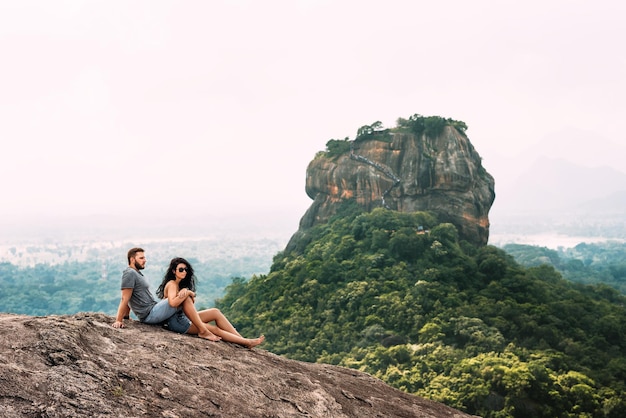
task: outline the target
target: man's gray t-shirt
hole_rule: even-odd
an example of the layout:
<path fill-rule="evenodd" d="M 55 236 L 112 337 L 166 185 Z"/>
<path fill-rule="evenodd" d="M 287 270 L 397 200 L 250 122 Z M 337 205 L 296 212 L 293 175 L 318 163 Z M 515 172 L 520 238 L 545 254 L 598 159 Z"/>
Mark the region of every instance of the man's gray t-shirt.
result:
<path fill-rule="evenodd" d="M 157 302 L 149 289 L 149 284 L 148 282 L 141 272 L 129 267 L 123 272 L 121 287 L 123 289 L 128 288 L 132 288 L 133 290 L 129 305 L 131 309 L 141 322 L 149 315 L 152 308 Z"/>

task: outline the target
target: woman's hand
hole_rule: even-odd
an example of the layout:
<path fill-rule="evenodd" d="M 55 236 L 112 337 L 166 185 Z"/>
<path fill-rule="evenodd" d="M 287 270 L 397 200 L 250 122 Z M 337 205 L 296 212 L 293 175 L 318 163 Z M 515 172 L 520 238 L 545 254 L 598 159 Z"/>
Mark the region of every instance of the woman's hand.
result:
<path fill-rule="evenodd" d="M 192 301 L 195 301 L 195 293 L 192 291 L 186 288 L 184 288 L 179 291 L 178 296 L 179 298 L 184 299 L 188 297 L 191 297 Z"/>

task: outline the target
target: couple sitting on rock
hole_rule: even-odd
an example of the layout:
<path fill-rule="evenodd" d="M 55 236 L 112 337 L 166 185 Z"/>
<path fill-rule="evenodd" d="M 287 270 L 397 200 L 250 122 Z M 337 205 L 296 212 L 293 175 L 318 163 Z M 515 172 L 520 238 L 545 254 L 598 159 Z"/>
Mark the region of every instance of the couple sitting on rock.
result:
<path fill-rule="evenodd" d="M 211 341 L 223 340 L 252 348 L 264 342 L 264 336 L 255 339 L 243 338 L 219 309 L 215 308 L 197 311 L 195 307 L 195 281 L 194 270 L 188 261 L 179 257 L 172 259 L 161 284 L 157 290 L 157 295 L 162 299 L 158 302 L 150 291 L 148 282 L 140 271 L 145 268 L 146 260 L 145 253 L 142 248 L 133 248 L 128 251 L 128 267 L 123 273 L 121 287 L 122 295 L 115 322 L 111 325 L 115 328 L 124 328 L 123 319 L 128 318 L 131 310 L 141 322 L 149 324 L 165 324 L 170 330 L 180 333 L 194 334 Z M 215 321 L 215 325 L 209 324 Z"/>

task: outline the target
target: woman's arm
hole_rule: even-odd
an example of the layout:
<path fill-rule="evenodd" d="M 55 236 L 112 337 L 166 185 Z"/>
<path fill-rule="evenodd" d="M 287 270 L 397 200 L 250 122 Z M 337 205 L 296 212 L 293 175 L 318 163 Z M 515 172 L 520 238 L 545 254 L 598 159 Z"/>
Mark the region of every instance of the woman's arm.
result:
<path fill-rule="evenodd" d="M 180 290 L 176 282 L 172 280 L 166 284 L 164 290 L 164 294 L 167 298 L 170 306 L 174 307 L 178 307 L 183 303 L 186 298 L 193 295 L 194 293 L 185 288 L 181 289 Z"/>

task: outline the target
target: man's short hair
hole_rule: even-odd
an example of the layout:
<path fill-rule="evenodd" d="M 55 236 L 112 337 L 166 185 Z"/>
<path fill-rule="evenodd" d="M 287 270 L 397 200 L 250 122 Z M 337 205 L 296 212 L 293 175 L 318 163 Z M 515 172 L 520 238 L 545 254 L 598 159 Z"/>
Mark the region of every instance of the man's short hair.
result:
<path fill-rule="evenodd" d="M 130 263 L 131 258 L 135 257 L 136 253 L 141 252 L 145 252 L 144 249 L 138 247 L 134 247 L 129 250 L 127 256 L 128 261 L 129 265 Z"/>

